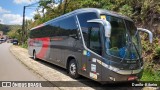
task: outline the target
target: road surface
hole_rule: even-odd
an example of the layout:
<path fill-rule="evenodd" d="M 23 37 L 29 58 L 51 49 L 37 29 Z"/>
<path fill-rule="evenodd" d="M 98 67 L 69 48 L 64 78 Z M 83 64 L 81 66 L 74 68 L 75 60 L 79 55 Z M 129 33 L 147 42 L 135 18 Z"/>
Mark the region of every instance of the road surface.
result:
<path fill-rule="evenodd" d="M 16 59 L 11 53 L 9 50 L 9 47 L 13 44 L 7 43 L 4 43 L 0 44 L 0 81 L 45 81 L 44 79 L 34 73 L 30 70 L 25 67 L 19 60 L 16 60 Z M 28 90 L 28 88 L 0 88 L 0 90 L 7 90 L 7 89 L 11 90 L 15 89 L 13 90 L 21 89 L 19 90 L 26 89 Z M 53 90 L 53 88 L 35 88 L 33 89 L 40 90 L 46 89 L 49 90 Z M 34 88 L 29 88 L 31 89 L 32 89 Z"/>

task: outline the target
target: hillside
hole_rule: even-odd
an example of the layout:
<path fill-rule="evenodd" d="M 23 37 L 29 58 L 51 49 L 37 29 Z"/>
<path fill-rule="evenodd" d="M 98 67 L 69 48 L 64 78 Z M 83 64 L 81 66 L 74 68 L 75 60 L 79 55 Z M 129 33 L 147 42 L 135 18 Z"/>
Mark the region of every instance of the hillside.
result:
<path fill-rule="evenodd" d="M 10 25 L 0 24 L 0 31 L 3 31 L 4 34 L 8 34 L 6 33 L 9 32 L 11 30 L 16 30 L 22 27 L 20 26 L 22 25 Z"/>

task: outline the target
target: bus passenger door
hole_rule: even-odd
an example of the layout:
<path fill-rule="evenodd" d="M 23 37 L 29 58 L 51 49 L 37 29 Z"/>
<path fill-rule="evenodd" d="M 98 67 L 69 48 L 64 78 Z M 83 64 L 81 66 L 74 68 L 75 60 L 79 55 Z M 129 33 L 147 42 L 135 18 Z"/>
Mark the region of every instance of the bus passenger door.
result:
<path fill-rule="evenodd" d="M 101 43 L 101 39 L 100 36 L 101 38 L 100 31 L 100 25 L 95 23 L 91 23 L 88 29 L 88 36 L 87 34 L 88 40 L 86 41 L 87 47 L 90 50 L 83 50 L 82 65 L 84 67 L 84 71 L 86 68 L 87 76 L 89 76 L 89 78 L 96 80 L 101 80 L 100 73 L 101 75 L 101 65 L 98 64 L 98 62 L 101 62 L 102 47 Z"/>
<path fill-rule="evenodd" d="M 88 12 L 80 14 L 77 15 L 80 26 L 79 29 L 80 27 L 82 31 L 82 35 L 84 40 L 81 40 L 85 42 L 84 43 L 83 45 L 85 45 L 83 50 L 82 51 L 81 69 L 82 76 L 83 75 L 88 76 L 88 77 L 96 80 L 100 79 L 100 75 L 96 75 L 96 74 L 100 74 L 101 72 L 100 65 L 97 65 L 96 59 L 97 60 L 101 55 L 101 48 L 100 31 L 100 25 L 97 23 L 91 23 L 87 22 L 88 20 L 97 19 L 100 17 L 96 14 L 98 13 L 92 12 Z"/>

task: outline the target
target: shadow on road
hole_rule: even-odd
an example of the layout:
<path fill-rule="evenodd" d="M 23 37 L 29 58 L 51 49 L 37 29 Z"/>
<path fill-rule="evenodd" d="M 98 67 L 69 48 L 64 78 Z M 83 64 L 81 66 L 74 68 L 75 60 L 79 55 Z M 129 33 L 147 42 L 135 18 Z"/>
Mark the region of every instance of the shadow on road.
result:
<path fill-rule="evenodd" d="M 142 90 L 143 87 L 124 87 L 125 85 L 127 86 L 128 82 L 118 83 L 113 83 L 101 84 L 97 82 L 87 78 L 83 76 L 80 76 L 80 78 L 76 79 L 78 81 L 50 81 L 50 82 L 59 87 L 90 87 L 97 90 Z M 58 66 L 42 60 L 38 59 L 36 60 L 34 60 L 48 67 L 58 71 L 62 73 L 67 76 L 68 76 L 67 70 L 63 68 Z M 33 59 L 32 57 L 29 58 Z"/>

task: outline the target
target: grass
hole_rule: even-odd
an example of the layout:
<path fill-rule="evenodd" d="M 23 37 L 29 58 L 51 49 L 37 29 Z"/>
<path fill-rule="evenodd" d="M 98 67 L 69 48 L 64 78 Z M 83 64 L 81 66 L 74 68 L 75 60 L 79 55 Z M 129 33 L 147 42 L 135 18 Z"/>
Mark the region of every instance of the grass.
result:
<path fill-rule="evenodd" d="M 26 49 L 28 48 L 28 45 L 27 44 L 23 44 L 19 46 Z"/>
<path fill-rule="evenodd" d="M 145 68 L 143 72 L 143 77 L 142 75 L 141 81 L 160 81 L 160 71 L 153 71 L 152 69 L 146 68 Z"/>

